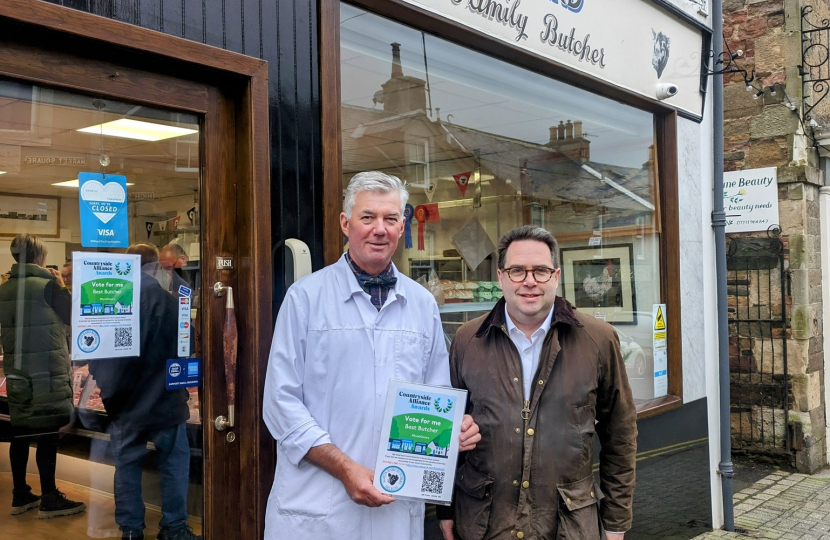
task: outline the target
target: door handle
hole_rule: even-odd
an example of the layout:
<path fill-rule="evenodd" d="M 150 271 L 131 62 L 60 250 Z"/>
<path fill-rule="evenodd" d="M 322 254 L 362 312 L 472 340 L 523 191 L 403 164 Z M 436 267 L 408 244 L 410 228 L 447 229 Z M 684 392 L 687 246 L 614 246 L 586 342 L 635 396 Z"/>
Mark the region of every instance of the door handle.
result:
<path fill-rule="evenodd" d="M 223 431 L 228 428 L 233 428 L 235 424 L 235 412 L 238 342 L 238 332 L 233 294 L 233 289 L 229 286 L 225 286 L 222 282 L 218 282 L 213 286 L 216 296 L 226 296 L 226 309 L 223 330 L 223 354 L 225 379 L 228 404 L 228 417 L 218 416 L 213 423 L 217 431 Z M 221 294 L 216 293 L 221 289 Z"/>

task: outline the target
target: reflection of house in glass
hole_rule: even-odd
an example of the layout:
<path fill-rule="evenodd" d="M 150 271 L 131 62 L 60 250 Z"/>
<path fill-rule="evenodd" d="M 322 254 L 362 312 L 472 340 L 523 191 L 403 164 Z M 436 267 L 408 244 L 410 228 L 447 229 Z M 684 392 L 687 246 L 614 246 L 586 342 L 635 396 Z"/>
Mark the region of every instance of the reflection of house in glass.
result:
<path fill-rule="evenodd" d="M 371 108 L 343 103 L 342 112 L 344 182 L 362 170 L 380 170 L 408 181 L 413 206 L 436 201 L 440 212 L 440 222 L 432 225 L 436 237 L 450 239 L 443 231 L 457 231 L 470 217 L 470 209 L 478 209 L 478 219 L 503 232 L 526 222 L 545 227 L 563 241 L 588 239 L 597 230 L 615 228 L 615 236 L 645 234 L 660 226 L 655 222 L 656 184 L 653 141 L 630 141 L 639 151 L 648 150 L 640 167 L 629 167 L 591 161 L 592 144 L 602 150 L 619 146 L 613 141 L 604 140 L 609 129 L 596 119 L 581 121 L 550 119 L 548 134 L 538 134 L 547 142 L 520 140 L 452 123 L 428 112 L 426 81 L 403 74 L 399 44 L 393 44 L 391 76 L 374 95 L 373 101 L 383 106 Z M 471 173 L 463 196 L 453 176 Z"/>

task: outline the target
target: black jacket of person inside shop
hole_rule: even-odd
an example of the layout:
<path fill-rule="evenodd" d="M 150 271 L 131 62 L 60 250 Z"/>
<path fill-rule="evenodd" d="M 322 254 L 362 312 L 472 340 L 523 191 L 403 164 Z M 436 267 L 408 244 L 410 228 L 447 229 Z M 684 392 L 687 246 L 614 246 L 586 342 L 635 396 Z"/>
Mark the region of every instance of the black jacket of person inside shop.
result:
<path fill-rule="evenodd" d="M 167 360 L 177 357 L 178 322 L 176 298 L 164 289 L 156 279 L 145 273 L 141 275 L 140 296 L 140 355 L 135 357 L 94 360 L 89 362 L 90 373 L 100 388 L 102 401 L 109 418 L 132 428 L 153 430 L 173 427 L 185 422 L 189 417 L 187 389 L 167 390 L 166 385 Z"/>

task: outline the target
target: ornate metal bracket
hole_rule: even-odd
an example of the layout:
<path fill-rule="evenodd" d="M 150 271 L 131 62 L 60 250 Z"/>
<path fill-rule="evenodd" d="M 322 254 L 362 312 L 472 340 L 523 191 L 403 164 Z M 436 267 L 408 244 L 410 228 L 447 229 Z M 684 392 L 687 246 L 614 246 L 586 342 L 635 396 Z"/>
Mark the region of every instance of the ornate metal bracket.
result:
<path fill-rule="evenodd" d="M 710 69 L 704 62 L 703 69 L 704 76 L 722 75 L 734 73 L 738 73 L 742 74 L 745 84 L 749 86 L 755 78 L 755 73 L 753 69 L 751 73 L 738 66 L 735 61 L 742 56 L 743 52 L 739 49 L 735 54 L 727 49 L 721 53 L 719 58 L 716 61 L 711 50 L 709 52 L 709 58 L 714 60 L 713 64 L 713 68 L 716 66 L 724 66 L 720 69 Z"/>
<path fill-rule="evenodd" d="M 830 20 L 822 19 L 818 25 L 812 22 L 809 17 L 813 10 L 813 6 L 805 5 L 801 11 L 802 55 L 802 64 L 800 68 L 802 79 L 802 96 L 811 96 L 811 103 L 804 102 L 804 122 L 811 120 L 811 113 L 830 92 Z"/>

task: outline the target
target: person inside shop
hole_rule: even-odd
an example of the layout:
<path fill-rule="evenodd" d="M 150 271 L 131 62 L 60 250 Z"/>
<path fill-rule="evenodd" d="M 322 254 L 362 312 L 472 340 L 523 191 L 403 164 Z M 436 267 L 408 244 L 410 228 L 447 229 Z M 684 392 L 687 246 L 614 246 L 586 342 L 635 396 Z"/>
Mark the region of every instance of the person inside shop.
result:
<path fill-rule="evenodd" d="M 526 226 L 509 231 L 498 244 L 498 280 L 504 294 L 490 313 L 463 324 L 457 332 L 450 349 L 450 369 L 453 386 L 469 391 L 467 404 L 474 403 L 483 439 L 476 449 L 460 456 L 452 507 L 436 507 L 444 539 L 575 538 L 620 540 L 631 526 L 637 432 L 635 407 L 616 333 L 611 325 L 574 309 L 570 303 L 556 294 L 560 276 L 557 241 L 542 227 Z M 601 443 L 598 485 L 592 475 L 594 433 Z"/>
<path fill-rule="evenodd" d="M 448 358 L 439 311 L 432 294 L 399 271 L 391 261 L 404 230 L 404 209 L 409 194 L 400 179 L 376 171 L 355 174 L 347 188 L 339 225 L 349 241 L 348 251 L 335 263 L 300 280 L 289 288 L 277 318 L 265 384 L 264 419 L 278 445 L 277 472 L 267 507 L 265 539 L 316 540 L 349 539 L 374 540 L 423 540 L 424 503 L 397 500 L 373 487 L 373 471 L 389 379 L 399 379 L 435 385 L 449 385 Z M 477 426 L 467 414 L 461 426 L 460 450 L 471 450 L 480 439 Z"/>
<path fill-rule="evenodd" d="M 178 293 L 180 286 L 184 285 L 187 289 L 192 287 L 182 275 L 182 269 L 189 263 L 189 257 L 181 246 L 175 243 L 171 243 L 166 245 L 161 249 L 159 257 L 159 262 L 161 266 L 167 273 L 169 277 L 167 290 L 175 294 Z"/>
<path fill-rule="evenodd" d="M 72 286 L 73 268 L 73 264 L 71 260 L 69 260 L 64 263 L 60 273 L 66 287 L 71 291 Z"/>
<path fill-rule="evenodd" d="M 83 503 L 70 500 L 56 487 L 56 471 L 59 430 L 71 423 L 74 413 L 70 358 L 67 346 L 67 329 L 71 316 L 71 296 L 57 270 L 44 268 L 48 250 L 42 239 L 36 235 L 20 234 L 11 241 L 11 253 L 14 260 L 9 279 L 0 286 L 0 327 L 2 331 L 3 369 L 5 373 L 12 437 L 8 452 L 13 479 L 12 514 L 17 515 L 38 507 L 38 518 L 50 518 L 81 513 L 87 506 Z M 41 496 L 33 494 L 26 477 L 31 442 L 37 444 L 36 461 L 40 480 Z"/>
<path fill-rule="evenodd" d="M 188 525 L 187 498 L 189 482 L 190 450 L 186 430 L 186 422 L 189 417 L 187 389 L 166 389 L 166 361 L 177 356 L 177 302 L 149 272 L 155 271 L 159 256 L 158 248 L 149 242 L 130 245 L 126 253 L 141 255 L 142 272 L 140 287 L 140 356 L 132 358 L 102 359 L 89 362 L 90 372 L 101 389 L 101 397 L 110 421 L 110 440 L 115 462 L 114 486 L 115 518 L 124 539 L 139 540 L 144 539 L 145 507 L 142 498 L 142 474 L 148 441 L 154 444 L 158 466 L 162 504 L 162 516 L 157 540 L 199 540 Z"/>

